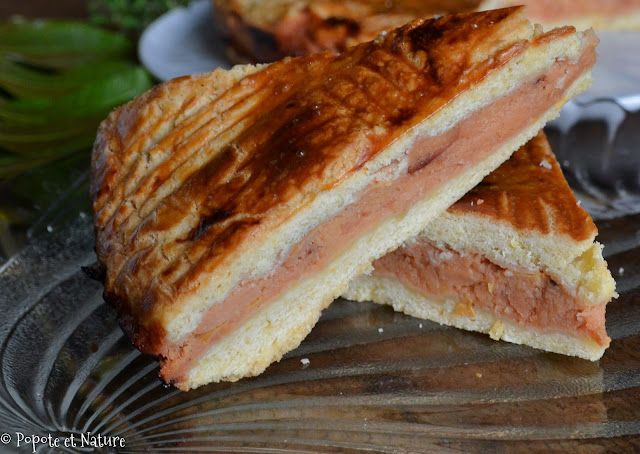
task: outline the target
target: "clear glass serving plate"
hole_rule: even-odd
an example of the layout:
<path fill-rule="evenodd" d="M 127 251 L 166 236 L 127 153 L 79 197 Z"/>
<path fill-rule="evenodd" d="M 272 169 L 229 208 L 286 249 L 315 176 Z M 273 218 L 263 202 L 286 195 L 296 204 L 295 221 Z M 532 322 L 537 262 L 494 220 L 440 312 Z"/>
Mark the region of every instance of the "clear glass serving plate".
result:
<path fill-rule="evenodd" d="M 102 285 L 82 269 L 95 263 L 91 218 L 82 215 L 71 226 L 42 236 L 0 268 L 0 450 L 17 451 L 18 433 L 58 439 L 59 448 L 40 443 L 38 452 L 253 452 L 257 453 L 458 452 L 637 452 L 640 448 L 640 216 L 599 223 L 609 264 L 618 282 L 620 297 L 608 307 L 607 324 L 613 342 L 599 363 L 534 350 L 394 313 L 389 307 L 338 300 L 325 313 L 304 343 L 260 376 L 231 383 L 212 384 L 187 393 L 163 385 L 158 378 L 158 366 L 153 359 L 139 354 L 122 334 L 109 307 L 102 301 Z M 124 448 L 81 446 L 81 440 L 97 443 L 98 434 L 103 442 L 124 439 Z M 77 447 L 63 447 L 73 436 Z M 23 438 L 20 450 L 32 453 Z"/>
<path fill-rule="evenodd" d="M 576 194 L 593 217 L 607 219 L 640 212 L 640 31 L 630 32 L 599 32 L 598 61 L 593 72 L 594 83 L 588 91 L 566 105 L 560 116 L 547 130 L 554 152 L 563 166 L 563 170 Z"/>
<path fill-rule="evenodd" d="M 640 214 L 599 222 L 600 238 L 621 296 L 608 307 L 607 326 L 613 342 L 601 360 L 595 363 L 492 340 L 483 335 L 453 329 L 393 312 L 389 307 L 338 300 L 333 303 L 302 345 L 260 376 L 231 383 L 214 384 L 186 393 L 162 385 L 155 360 L 140 354 L 123 335 L 110 308 L 102 300 L 102 286 L 82 268 L 95 265 L 91 217 L 82 215 L 69 225 L 67 214 L 77 209 L 78 201 L 62 203 L 32 228 L 32 244 L 0 266 L 0 452 L 33 452 L 25 437 L 52 437 L 36 446 L 38 452 L 149 452 L 172 453 L 199 452 L 253 452 L 257 453 L 462 452 L 492 453 L 531 452 L 640 452 Z M 593 215 L 606 218 L 634 211 L 638 180 L 638 117 L 634 107 L 607 96 L 590 101 L 549 134 L 566 174 Z M 147 40 L 164 36 L 184 50 L 183 38 L 203 39 L 193 24 L 210 23 L 202 13 L 206 0 L 179 14 L 174 13 L 171 32 L 161 21 L 147 35 Z M 625 113 L 611 135 L 610 124 L 583 117 L 591 102 L 612 102 L 611 112 Z M 623 148 L 600 148 L 603 139 L 623 138 Z M 608 166 L 607 156 L 616 158 L 616 166 Z M 101 440 L 117 446 L 95 447 Z M 203 62 L 199 55 L 184 60 Z"/>

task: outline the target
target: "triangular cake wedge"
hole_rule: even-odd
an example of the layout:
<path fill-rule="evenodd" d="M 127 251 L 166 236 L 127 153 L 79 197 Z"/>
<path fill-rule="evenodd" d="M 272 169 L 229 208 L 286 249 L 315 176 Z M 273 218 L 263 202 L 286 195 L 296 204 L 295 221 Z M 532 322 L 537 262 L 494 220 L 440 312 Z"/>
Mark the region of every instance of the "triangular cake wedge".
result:
<path fill-rule="evenodd" d="M 214 16 L 227 43 L 229 56 L 234 62 L 269 62 L 288 56 L 306 55 L 321 51 L 341 52 L 356 44 L 374 39 L 379 33 L 399 27 L 414 19 L 424 19 L 438 15 L 493 9 L 526 4 L 528 18 L 533 22 L 542 24 L 546 30 L 568 24 L 580 29 L 595 28 L 609 30 L 627 30 L 640 29 L 640 0 L 524 0 L 323 0 L 212 0 L 215 10 Z"/>
<path fill-rule="evenodd" d="M 337 56 L 325 53 L 257 67 L 247 66 L 173 80 L 158 87 L 113 112 L 99 129 L 92 157 L 92 191 L 98 260 L 106 270 L 105 297 L 116 309 L 121 325 L 139 349 L 160 358 L 162 378 L 186 390 L 212 381 L 231 380 L 258 374 L 300 343 L 320 317 L 321 311 L 346 290 L 350 281 L 370 268 L 373 260 L 400 246 L 508 158 L 562 108 L 563 103 L 588 86 L 597 37 L 565 27 L 544 35 L 525 20 L 523 8 L 514 8 L 413 23 Z"/>
<path fill-rule="evenodd" d="M 428 226 L 420 235 L 408 241 L 399 249 L 374 262 L 374 272 L 353 281 L 345 298 L 391 305 L 398 311 L 459 328 L 487 333 L 493 338 L 527 345 L 553 352 L 595 360 L 601 357 L 610 340 L 605 330 L 605 305 L 614 297 L 615 283 L 602 256 L 602 246 L 594 242 L 598 230 L 589 215 L 578 205 L 542 132 Z"/>

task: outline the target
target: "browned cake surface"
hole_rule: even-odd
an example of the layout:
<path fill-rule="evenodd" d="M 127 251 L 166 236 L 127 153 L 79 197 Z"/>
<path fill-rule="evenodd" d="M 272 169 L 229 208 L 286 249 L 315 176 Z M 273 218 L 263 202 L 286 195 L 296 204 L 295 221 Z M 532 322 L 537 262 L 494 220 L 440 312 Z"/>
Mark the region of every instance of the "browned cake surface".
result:
<path fill-rule="evenodd" d="M 98 258 L 106 268 L 105 296 L 118 310 L 124 328 L 142 351 L 158 354 L 165 334 L 159 319 L 193 293 L 210 274 L 232 262 L 241 248 L 251 248 L 323 190 L 338 184 L 400 136 L 477 81 L 531 45 L 525 41 L 505 46 L 512 29 L 526 25 L 518 8 L 472 15 L 449 16 L 438 21 L 415 22 L 373 43 L 358 46 L 339 56 L 324 54 L 278 62 L 237 82 L 225 71 L 170 81 L 113 112 L 100 128 L 93 155 L 91 192 L 95 213 Z M 573 33 L 569 28 L 559 33 Z"/>
<path fill-rule="evenodd" d="M 580 206 L 566 181 L 543 132 L 513 154 L 511 158 L 489 175 L 478 185 L 447 210 L 455 214 L 470 213 L 509 223 L 518 229 L 535 231 L 545 234 L 567 235 L 577 241 L 582 241 L 597 235 L 597 229 L 588 213 Z"/>

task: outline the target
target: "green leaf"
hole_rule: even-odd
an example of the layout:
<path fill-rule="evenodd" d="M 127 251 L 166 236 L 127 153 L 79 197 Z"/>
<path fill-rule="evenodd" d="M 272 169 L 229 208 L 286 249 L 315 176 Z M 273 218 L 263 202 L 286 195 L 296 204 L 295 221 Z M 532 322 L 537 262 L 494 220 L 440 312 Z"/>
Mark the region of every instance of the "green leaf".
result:
<path fill-rule="evenodd" d="M 89 19 L 93 24 L 107 26 L 131 33 L 135 34 L 139 33 L 154 20 L 159 16 L 171 9 L 180 6 L 186 6 L 193 0 L 88 0 Z"/>
<path fill-rule="evenodd" d="M 126 102 L 149 89 L 153 86 L 152 78 L 142 67 L 126 64 L 122 70 L 110 74 L 106 72 L 99 77 L 56 99 L 38 98 L 10 100 L 0 98 L 0 146 L 13 151 L 13 146 L 7 145 L 7 141 L 30 142 L 39 141 L 48 137 L 52 139 L 68 135 L 68 131 L 92 129 L 93 134 L 99 122 L 114 108 Z"/>
<path fill-rule="evenodd" d="M 133 51 L 133 47 L 130 41 L 122 35 L 110 32 L 93 26 L 78 22 L 57 20 L 32 20 L 20 19 L 0 23 L 0 54 L 27 63 L 48 68 L 66 68 L 98 61 L 109 60 L 130 56 Z"/>
<path fill-rule="evenodd" d="M 0 155 L 0 179 L 6 178 L 26 169 L 31 168 L 88 147 L 93 143 L 98 125 L 109 113 L 112 109 L 128 101 L 152 87 L 153 82 L 149 74 L 141 67 L 128 65 L 124 70 L 87 83 L 77 90 L 54 100 L 41 98 L 12 100 L 0 99 L 0 149 L 6 150 L 4 155 Z M 20 155 L 19 159 L 10 158 L 11 152 Z"/>
<path fill-rule="evenodd" d="M 58 128 L 52 126 L 45 129 L 4 129 L 0 128 L 0 146 L 8 152 L 25 154 L 25 158 L 29 155 L 33 158 L 37 157 L 63 155 L 91 145 L 95 136 L 97 126 L 103 117 L 99 117 L 76 126 L 67 124 Z"/>
<path fill-rule="evenodd" d="M 130 100 L 154 86 L 153 80 L 147 71 L 141 67 L 137 66 L 115 74 L 109 77 L 85 85 L 76 92 L 59 100 L 55 103 L 54 112 L 58 115 L 67 115 L 71 117 L 82 117 L 96 112 L 107 111 Z"/>
<path fill-rule="evenodd" d="M 65 71 L 53 72 L 40 70 L 17 63 L 6 58 L 0 57 L 0 87 L 15 97 L 32 98 L 54 98 L 70 92 L 81 86 L 97 80 L 107 78 L 131 68 L 133 64 L 123 61 L 109 61 L 93 63 L 72 68 Z"/>

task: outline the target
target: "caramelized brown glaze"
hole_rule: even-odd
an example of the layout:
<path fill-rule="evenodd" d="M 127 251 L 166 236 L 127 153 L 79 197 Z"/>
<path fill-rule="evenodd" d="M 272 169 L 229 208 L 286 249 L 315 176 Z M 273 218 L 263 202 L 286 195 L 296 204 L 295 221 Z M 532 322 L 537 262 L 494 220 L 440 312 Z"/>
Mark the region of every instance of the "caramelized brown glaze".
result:
<path fill-rule="evenodd" d="M 568 185 L 545 137 L 543 132 L 513 154 L 511 158 L 488 176 L 478 185 L 447 210 L 455 214 L 471 213 L 507 223 L 518 229 L 539 232 L 543 234 L 567 235 L 577 241 L 581 241 L 593 238 L 597 233 L 597 229 L 588 213 L 579 204 Z"/>
<path fill-rule="evenodd" d="M 106 270 L 105 295 L 117 308 L 126 330 L 143 352 L 160 354 L 165 334 L 161 320 L 198 289 L 207 276 L 234 260 L 241 249 L 258 245 L 269 232 L 311 201 L 319 192 L 337 184 L 410 129 L 495 68 L 500 67 L 528 46 L 528 42 L 510 43 L 507 37 L 515 27 L 526 26 L 519 8 L 469 15 L 451 16 L 438 20 L 412 23 L 375 42 L 358 46 L 339 56 L 324 54 L 279 62 L 237 81 L 227 73 L 177 79 L 160 86 L 113 113 L 101 126 L 94 150 L 92 170 L 92 197 L 96 214 L 97 255 Z"/>

